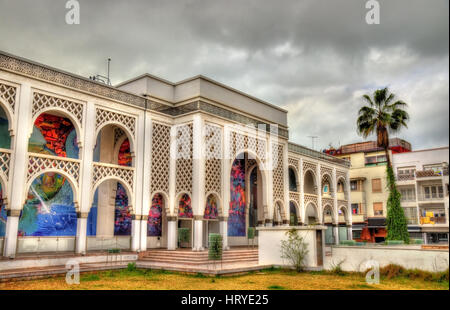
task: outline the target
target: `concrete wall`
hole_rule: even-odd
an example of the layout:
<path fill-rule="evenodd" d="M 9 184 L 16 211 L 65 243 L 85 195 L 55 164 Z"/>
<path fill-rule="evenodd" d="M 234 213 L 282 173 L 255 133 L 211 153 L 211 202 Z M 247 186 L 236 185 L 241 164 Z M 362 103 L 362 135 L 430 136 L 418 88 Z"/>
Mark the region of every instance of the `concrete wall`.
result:
<path fill-rule="evenodd" d="M 259 236 L 258 235 L 259 264 L 266 265 L 289 266 L 292 264 L 281 257 L 281 240 L 287 240 L 287 232 L 294 227 L 285 226 L 279 226 L 277 227 L 259 227 L 257 228 Z M 316 230 L 323 230 L 323 240 L 322 247 L 324 252 L 324 234 L 325 226 L 316 226 L 312 227 L 304 226 L 295 227 L 298 231 L 299 235 L 303 237 L 308 245 L 309 252 L 305 260 L 305 267 L 317 267 Z"/>
<path fill-rule="evenodd" d="M 326 256 L 324 263 L 324 268 L 329 270 L 341 262 L 342 262 L 341 268 L 346 271 L 358 271 L 362 272 L 368 269 L 365 265 L 367 261 L 372 260 L 377 261 L 381 267 L 391 264 L 400 265 L 408 269 L 419 269 L 432 272 L 443 271 L 449 268 L 449 254 L 448 250 L 425 250 L 418 246 L 402 246 L 397 246 L 333 246 L 331 249 L 331 255 Z"/>

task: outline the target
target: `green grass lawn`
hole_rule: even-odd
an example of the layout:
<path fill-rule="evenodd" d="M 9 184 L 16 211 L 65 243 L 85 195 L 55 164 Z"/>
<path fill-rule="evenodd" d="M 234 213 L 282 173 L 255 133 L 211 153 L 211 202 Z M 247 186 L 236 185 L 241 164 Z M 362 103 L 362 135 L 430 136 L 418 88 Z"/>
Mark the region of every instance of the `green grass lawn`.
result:
<path fill-rule="evenodd" d="M 80 276 L 80 284 L 67 285 L 63 276 L 53 278 L 0 283 L 0 289 L 25 290 L 41 289 L 46 290 L 105 290 L 109 289 L 132 290 L 164 290 L 183 289 L 224 290 L 239 289 L 254 290 L 380 290 L 449 290 L 448 275 L 446 279 L 411 277 L 403 275 L 381 275 L 379 284 L 367 284 L 364 275 L 355 273 L 309 272 L 298 273 L 293 271 L 273 269 L 264 270 L 243 275 L 210 277 L 201 274 L 193 275 L 165 271 L 137 269 L 130 269 L 85 273 Z"/>

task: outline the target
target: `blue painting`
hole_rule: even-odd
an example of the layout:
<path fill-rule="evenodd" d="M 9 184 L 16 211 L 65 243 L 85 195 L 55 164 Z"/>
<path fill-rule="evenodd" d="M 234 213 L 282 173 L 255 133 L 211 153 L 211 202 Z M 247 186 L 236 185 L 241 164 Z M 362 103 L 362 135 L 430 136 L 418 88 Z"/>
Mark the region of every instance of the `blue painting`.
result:
<path fill-rule="evenodd" d="M 228 236 L 246 236 L 245 200 L 245 159 L 236 159 L 233 163 L 231 171 L 230 190 L 230 203 L 228 223 Z"/>
<path fill-rule="evenodd" d="M 1 183 L 0 184 L 0 237 L 4 237 L 5 235 L 6 223 L 7 219 L 7 215 L 5 206 L 3 202 L 3 191 Z"/>
<path fill-rule="evenodd" d="M 76 236 L 77 218 L 75 208 L 73 202 L 73 191 L 67 179 L 62 175 L 55 173 L 46 173 L 37 177 L 32 183 L 28 191 L 28 195 L 20 217 L 18 232 L 18 236 Z M 43 113 L 37 118 L 34 125 L 33 132 L 30 138 L 28 148 L 30 152 L 45 154 L 63 157 L 78 158 L 79 152 L 75 128 L 68 118 Z"/>

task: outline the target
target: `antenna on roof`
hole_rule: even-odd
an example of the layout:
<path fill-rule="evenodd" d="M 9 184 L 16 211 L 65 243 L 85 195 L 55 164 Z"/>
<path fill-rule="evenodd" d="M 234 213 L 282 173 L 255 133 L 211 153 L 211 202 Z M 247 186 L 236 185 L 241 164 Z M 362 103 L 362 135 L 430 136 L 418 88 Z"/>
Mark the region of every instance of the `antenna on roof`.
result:
<path fill-rule="evenodd" d="M 94 76 L 91 76 L 88 78 L 94 81 L 97 81 L 108 85 L 111 86 L 110 73 L 110 66 L 111 58 L 108 58 L 107 61 L 107 76 L 100 75 L 98 74 Z"/>
<path fill-rule="evenodd" d="M 314 146 L 314 142 L 315 140 L 314 139 L 320 138 L 317 136 L 307 136 L 311 138 L 312 142 L 312 149 L 315 150 Z"/>

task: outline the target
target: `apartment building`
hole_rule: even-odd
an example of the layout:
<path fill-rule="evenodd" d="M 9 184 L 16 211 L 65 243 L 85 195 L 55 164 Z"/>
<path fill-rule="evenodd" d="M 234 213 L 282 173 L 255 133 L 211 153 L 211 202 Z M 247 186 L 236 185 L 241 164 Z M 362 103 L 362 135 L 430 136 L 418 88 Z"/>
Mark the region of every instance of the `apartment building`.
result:
<path fill-rule="evenodd" d="M 449 147 L 443 147 L 439 148 L 427 149 L 398 154 L 393 155 L 393 167 L 396 175 L 398 188 L 402 195 L 402 201 L 401 203 L 408 221 L 408 230 L 412 238 L 422 238 L 425 243 L 448 243 L 449 225 L 449 180 L 448 171 Z"/>
<path fill-rule="evenodd" d="M 339 149 L 334 149 L 324 150 L 327 154 L 342 158 L 350 161 L 350 179 L 352 223 L 353 239 L 362 241 L 375 242 L 379 242 L 384 240 L 386 235 L 385 222 L 387 213 L 386 204 L 389 193 L 387 189 L 386 176 L 386 170 L 387 160 L 386 155 L 383 149 L 377 146 L 376 141 L 365 141 L 367 142 L 355 143 L 341 146 Z M 390 156 L 410 152 L 412 146 L 406 141 L 398 138 L 394 138 L 390 140 L 389 152 Z"/>

